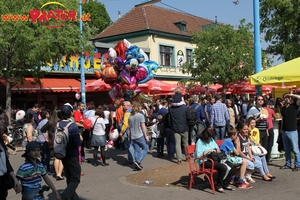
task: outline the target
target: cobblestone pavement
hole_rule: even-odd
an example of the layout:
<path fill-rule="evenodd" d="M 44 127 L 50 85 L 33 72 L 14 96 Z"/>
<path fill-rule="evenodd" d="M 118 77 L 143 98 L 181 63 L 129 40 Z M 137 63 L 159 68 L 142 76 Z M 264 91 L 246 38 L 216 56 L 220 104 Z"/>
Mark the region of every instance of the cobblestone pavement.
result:
<path fill-rule="evenodd" d="M 189 190 L 185 187 L 160 187 L 142 186 L 132 185 L 126 181 L 126 176 L 132 173 L 136 173 L 131 166 L 124 166 L 123 164 L 125 160 L 125 151 L 113 149 L 108 152 L 109 159 L 107 161 L 110 165 L 106 167 L 99 166 L 95 167 L 88 163 L 82 163 L 82 170 L 84 174 L 81 179 L 81 182 L 77 190 L 81 200 L 105 200 L 120 199 L 124 200 L 143 199 L 143 200 L 166 199 L 178 200 L 183 199 L 193 199 L 193 200 L 209 198 L 211 200 L 218 199 L 227 200 L 225 199 L 235 200 L 248 199 L 267 200 L 282 199 L 280 200 L 291 199 L 298 199 L 300 195 L 300 172 L 293 172 L 290 170 L 280 170 L 278 166 L 284 165 L 284 161 L 273 161 L 269 168 L 273 175 L 277 177 L 273 182 L 265 182 L 261 180 L 257 180 L 253 185 L 253 188 L 249 190 L 238 189 L 235 191 L 229 191 L 224 194 L 216 193 L 216 195 L 212 194 L 210 189 L 201 190 L 193 188 L 194 189 Z M 172 164 L 172 160 L 163 159 L 159 159 L 148 154 L 143 162 L 144 170 L 148 170 L 156 168 L 160 166 Z M 15 170 L 15 172 L 24 160 L 21 156 L 22 152 L 21 150 L 15 155 L 10 155 L 10 160 Z M 66 185 L 65 181 L 57 181 L 52 177 L 50 177 L 56 187 L 60 192 L 64 189 Z M 9 192 L 8 200 L 17 200 L 21 199 L 21 195 L 16 195 L 12 189 Z M 51 191 L 45 193 L 46 199 L 55 199 Z M 92 158 L 92 153 L 90 150 L 86 150 L 86 158 Z M 185 172 L 188 174 L 188 167 Z"/>

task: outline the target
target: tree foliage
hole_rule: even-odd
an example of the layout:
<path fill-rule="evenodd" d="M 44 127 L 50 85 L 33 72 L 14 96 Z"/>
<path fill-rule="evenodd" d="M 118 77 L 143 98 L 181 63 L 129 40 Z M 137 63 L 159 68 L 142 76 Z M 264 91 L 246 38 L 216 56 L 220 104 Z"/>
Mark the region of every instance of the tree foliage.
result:
<path fill-rule="evenodd" d="M 99 34 L 101 32 L 106 28 L 112 24 L 112 22 L 106 10 L 105 5 L 99 2 L 95 1 L 87 1 L 87 2 L 83 4 L 83 12 L 86 13 L 90 13 L 91 17 L 91 22 L 90 20 L 89 26 L 94 27 L 95 29 L 95 31 L 93 33 L 93 35 Z"/>
<path fill-rule="evenodd" d="M 254 70 L 254 56 L 252 26 L 251 24 L 245 24 L 245 20 L 241 20 L 237 30 L 234 30 L 232 26 L 228 25 L 221 25 L 193 34 L 192 40 L 196 47 L 194 51 L 194 57 L 195 63 L 189 64 L 184 64 L 183 69 L 183 73 L 189 73 L 194 78 L 194 82 L 199 82 L 203 85 L 210 83 L 218 83 L 224 86 L 235 81 L 244 79 L 253 74 Z M 264 55 L 264 59 L 268 60 Z"/>
<path fill-rule="evenodd" d="M 261 31 L 265 34 L 265 40 L 270 43 L 266 51 L 271 54 L 281 56 L 278 58 L 287 61 L 296 58 L 300 56 L 300 0 L 260 0 Z"/>
<path fill-rule="evenodd" d="M 74 21 L 68 20 L 64 21 L 50 20 L 46 23 L 33 23 L 30 18 L 26 21 L 18 20 L 10 20 L 6 21 L 1 18 L 0 21 L 0 76 L 6 79 L 7 86 L 6 90 L 7 94 L 7 99 L 6 103 L 7 109 L 10 109 L 11 91 L 11 85 L 23 81 L 25 76 L 31 76 L 37 79 L 45 74 L 39 69 L 49 62 L 54 62 L 60 59 L 62 55 L 67 55 L 67 57 L 76 53 L 82 52 L 82 47 L 86 50 L 91 50 L 91 46 L 87 46 L 87 41 L 92 37 L 91 33 L 94 31 L 88 26 L 84 25 L 84 31 L 82 37 L 80 36 L 79 21 Z M 43 5 L 50 1 L 44 0 L 19 0 L 11 1 L 0 1 L 0 16 L 6 15 L 29 16 L 29 10 L 40 10 Z M 68 0 L 60 0 L 64 7 L 57 5 L 48 5 L 43 8 L 43 10 L 49 10 L 62 9 L 73 10 L 77 12 L 79 8 L 79 4 Z M 45 25 L 56 25 L 62 23 L 64 24 L 59 28 L 49 28 Z"/>

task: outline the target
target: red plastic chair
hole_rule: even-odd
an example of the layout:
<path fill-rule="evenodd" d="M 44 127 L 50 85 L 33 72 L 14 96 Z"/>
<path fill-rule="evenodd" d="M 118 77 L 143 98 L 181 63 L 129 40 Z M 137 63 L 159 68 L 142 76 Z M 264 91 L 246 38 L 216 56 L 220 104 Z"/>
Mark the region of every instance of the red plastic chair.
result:
<path fill-rule="evenodd" d="M 222 146 L 220 145 L 224 142 L 224 138 L 223 140 L 217 140 L 216 142 L 219 147 Z"/>
<path fill-rule="evenodd" d="M 215 189 L 213 175 L 218 171 L 212 168 L 214 168 L 214 162 L 213 160 L 208 158 L 212 163 L 212 167 L 210 168 L 205 168 L 204 165 L 204 159 L 197 158 L 193 155 L 195 152 L 196 145 L 188 145 L 190 146 L 186 146 L 186 151 L 188 156 L 187 158 L 189 165 L 190 172 L 189 173 L 190 180 L 189 183 L 189 190 L 191 189 L 194 184 L 195 186 L 195 177 L 200 175 L 203 174 L 205 175 L 208 180 L 213 192 L 214 195 L 215 193 Z M 201 169 L 199 166 L 199 161 L 202 160 Z"/>

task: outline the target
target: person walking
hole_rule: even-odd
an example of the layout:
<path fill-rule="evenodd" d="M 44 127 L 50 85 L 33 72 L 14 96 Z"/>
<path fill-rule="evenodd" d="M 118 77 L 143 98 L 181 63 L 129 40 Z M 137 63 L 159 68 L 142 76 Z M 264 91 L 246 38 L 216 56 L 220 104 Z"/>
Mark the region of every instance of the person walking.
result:
<path fill-rule="evenodd" d="M 73 113 L 73 109 L 71 105 L 70 104 L 66 104 L 61 107 L 62 120 L 58 122 L 60 127 L 66 127 L 68 123 L 72 123 L 68 129 L 69 137 L 68 146 L 65 158 L 62 159 L 62 163 L 63 163 L 67 186 L 61 194 L 61 199 L 64 200 L 78 200 L 79 198 L 76 192 L 76 190 L 80 182 L 81 172 L 81 168 L 79 164 L 78 157 L 80 152 L 78 150 L 81 145 L 81 141 L 79 131 L 77 124 L 71 121 L 71 117 Z"/>
<path fill-rule="evenodd" d="M 138 101 L 133 104 L 131 115 L 129 118 L 128 123 L 128 131 L 129 129 L 128 136 L 128 142 L 132 141 L 135 151 L 135 161 L 133 161 L 134 165 L 135 165 L 137 170 L 142 170 L 143 168 L 141 164 L 142 161 L 145 157 L 148 151 L 148 147 L 147 143 L 149 142 L 149 138 L 147 134 L 147 129 L 145 125 L 145 119 L 144 115 L 140 113 L 141 111 L 141 105 Z"/>

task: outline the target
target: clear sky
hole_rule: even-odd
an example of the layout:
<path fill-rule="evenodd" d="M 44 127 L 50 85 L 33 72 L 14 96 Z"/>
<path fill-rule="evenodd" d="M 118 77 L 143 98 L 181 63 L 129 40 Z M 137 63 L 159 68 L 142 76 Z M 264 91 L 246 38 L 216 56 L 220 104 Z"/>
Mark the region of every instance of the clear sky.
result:
<path fill-rule="evenodd" d="M 157 6 L 173 9 L 175 8 L 194 15 L 212 20 L 215 20 L 215 16 L 217 16 L 217 21 L 223 23 L 230 24 L 234 26 L 239 25 L 239 21 L 242 19 L 246 19 L 246 22 L 249 22 L 253 24 L 253 0 L 239 0 L 239 4 L 237 6 L 232 2 L 236 0 L 161 0 L 161 2 L 154 4 Z M 123 15 L 133 9 L 135 5 L 145 2 L 144 0 L 97 0 L 104 4 L 108 13 L 113 21 L 116 21 L 118 18 L 118 10 Z M 262 37 L 262 49 L 266 48 L 267 45 Z M 273 65 L 275 65 L 281 62 L 275 59 Z M 164 5 L 167 4 L 168 6 Z"/>

